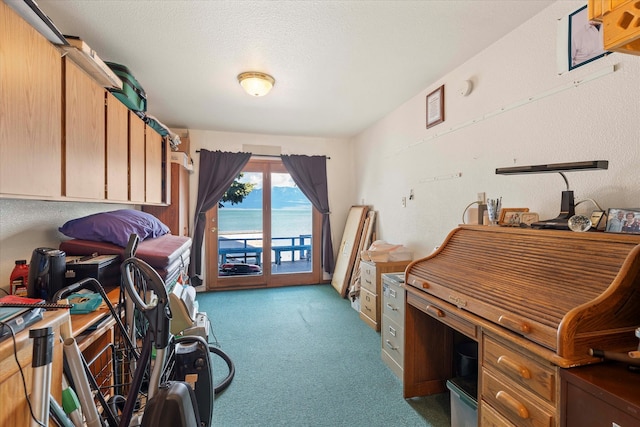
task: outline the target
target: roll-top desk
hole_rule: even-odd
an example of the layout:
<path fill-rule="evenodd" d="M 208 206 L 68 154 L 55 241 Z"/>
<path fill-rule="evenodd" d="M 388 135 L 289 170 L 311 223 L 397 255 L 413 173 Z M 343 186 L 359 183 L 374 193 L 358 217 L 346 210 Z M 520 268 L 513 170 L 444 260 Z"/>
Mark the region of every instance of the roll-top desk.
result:
<path fill-rule="evenodd" d="M 406 398 L 446 391 L 445 381 L 453 376 L 452 352 L 456 341 L 472 339 L 478 343 L 478 383 L 479 425 L 512 426 L 560 426 L 561 392 L 560 369 L 600 362 L 588 354 L 590 348 L 618 351 L 633 350 L 639 345 L 634 331 L 640 324 L 640 235 L 633 235 L 473 226 L 463 226 L 452 231 L 437 251 L 425 258 L 411 262 L 406 271 L 404 394 Z"/>

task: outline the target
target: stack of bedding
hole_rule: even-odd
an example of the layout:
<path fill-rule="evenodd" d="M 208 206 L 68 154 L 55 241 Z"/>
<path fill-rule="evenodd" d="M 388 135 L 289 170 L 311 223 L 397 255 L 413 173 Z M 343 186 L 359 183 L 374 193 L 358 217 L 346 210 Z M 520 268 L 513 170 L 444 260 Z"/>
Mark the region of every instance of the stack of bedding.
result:
<path fill-rule="evenodd" d="M 58 248 L 68 255 L 120 255 L 118 265 L 123 261 L 130 234 L 137 234 L 140 240 L 134 255 L 146 262 L 156 270 L 163 279 L 167 285 L 173 285 L 183 275 L 187 277 L 190 258 L 191 238 L 186 236 L 177 236 L 169 234 L 169 228 L 153 216 L 141 211 L 125 209 L 116 211 L 100 213 L 68 221 L 58 230 L 72 239 L 64 240 Z"/>

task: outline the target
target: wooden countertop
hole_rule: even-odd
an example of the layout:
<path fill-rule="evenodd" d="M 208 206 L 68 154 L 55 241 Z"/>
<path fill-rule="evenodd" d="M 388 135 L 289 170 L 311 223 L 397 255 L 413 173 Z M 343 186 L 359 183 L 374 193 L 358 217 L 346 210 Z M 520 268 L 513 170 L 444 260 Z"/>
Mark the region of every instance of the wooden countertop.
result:
<path fill-rule="evenodd" d="M 91 340 L 86 340 L 82 337 L 92 328 L 96 328 L 91 330 L 93 336 L 97 336 L 101 335 L 115 324 L 115 320 L 111 316 L 109 309 L 104 302 L 98 309 L 93 312 L 85 314 L 71 314 L 71 324 L 73 336 L 77 339 L 78 345 L 81 351 L 85 349 L 89 345 Z M 106 289 L 107 295 L 110 301 L 115 307 L 119 301 L 120 291 L 119 286 L 111 289 Z"/>

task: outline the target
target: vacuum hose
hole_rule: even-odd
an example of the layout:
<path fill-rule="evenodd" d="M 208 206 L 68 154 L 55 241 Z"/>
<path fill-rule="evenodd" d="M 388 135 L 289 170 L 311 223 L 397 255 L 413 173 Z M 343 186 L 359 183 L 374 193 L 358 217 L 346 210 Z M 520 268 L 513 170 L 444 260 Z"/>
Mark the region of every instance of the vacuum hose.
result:
<path fill-rule="evenodd" d="M 232 381 L 235 374 L 235 367 L 233 362 L 229 356 L 225 352 L 219 348 L 214 346 L 209 346 L 209 351 L 212 353 L 217 355 L 224 360 L 227 365 L 229 373 L 227 375 L 221 382 L 214 387 L 214 394 L 218 394 L 224 390 L 229 386 Z"/>

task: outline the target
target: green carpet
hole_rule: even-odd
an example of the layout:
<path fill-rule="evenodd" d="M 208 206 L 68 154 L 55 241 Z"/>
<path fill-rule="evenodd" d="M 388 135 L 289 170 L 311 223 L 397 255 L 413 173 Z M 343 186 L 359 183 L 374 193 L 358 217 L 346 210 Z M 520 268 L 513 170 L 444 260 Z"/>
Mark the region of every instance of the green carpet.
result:
<path fill-rule="evenodd" d="M 197 298 L 200 310 L 207 313 L 212 323 L 212 331 L 220 346 L 232 359 L 236 368 L 235 378 L 228 388 L 215 397 L 212 425 L 225 427 L 268 426 L 417 426 L 449 427 L 449 393 L 422 398 L 405 400 L 402 396 L 402 384 L 381 360 L 380 335 L 364 323 L 346 299 L 342 299 L 329 284 L 268 289 L 200 293 Z M 227 373 L 225 363 L 216 358 L 214 365 L 216 382 Z"/>

